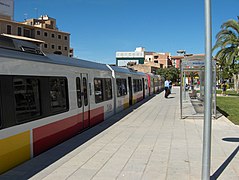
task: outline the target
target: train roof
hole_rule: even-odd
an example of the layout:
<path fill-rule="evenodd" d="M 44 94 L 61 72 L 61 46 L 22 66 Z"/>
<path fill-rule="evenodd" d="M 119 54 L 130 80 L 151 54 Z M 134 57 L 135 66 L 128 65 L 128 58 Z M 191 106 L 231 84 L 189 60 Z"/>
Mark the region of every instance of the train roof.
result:
<path fill-rule="evenodd" d="M 85 68 L 101 70 L 108 71 L 110 71 L 106 65 L 107 64 L 103 64 L 89 61 L 85 60 L 68 57 L 60 55 L 52 54 L 43 55 L 27 53 L 22 51 L 15 50 L 4 48 L 0 48 L 0 57 L 12 58 L 22 60 L 32 61 L 39 62 L 54 64 L 70 66 Z"/>
<path fill-rule="evenodd" d="M 130 69 L 126 67 L 113 66 L 109 66 L 116 72 L 123 73 L 131 74 L 140 75 L 145 75 L 145 73 L 136 71 L 132 69 Z"/>

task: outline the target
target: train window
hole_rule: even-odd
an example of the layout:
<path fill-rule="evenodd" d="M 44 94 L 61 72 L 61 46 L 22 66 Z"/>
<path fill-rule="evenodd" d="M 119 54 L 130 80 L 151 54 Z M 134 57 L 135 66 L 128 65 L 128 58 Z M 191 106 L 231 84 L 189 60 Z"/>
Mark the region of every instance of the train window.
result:
<path fill-rule="evenodd" d="M 142 80 L 140 79 L 135 79 L 134 78 L 133 83 L 134 92 L 137 92 L 142 91 Z"/>
<path fill-rule="evenodd" d="M 117 89 L 117 95 L 118 97 L 123 96 L 127 94 L 127 84 L 126 79 L 116 79 Z"/>
<path fill-rule="evenodd" d="M 105 89 L 104 93 L 105 91 L 105 99 L 103 100 L 108 100 L 112 99 L 112 86 L 111 79 L 109 78 L 105 79 L 104 78 L 104 82 L 105 86 L 104 84 Z"/>
<path fill-rule="evenodd" d="M 83 86 L 84 100 L 84 105 L 87 106 L 88 104 L 88 100 L 87 87 L 87 81 L 85 77 L 83 79 Z"/>
<path fill-rule="evenodd" d="M 76 79 L 76 85 L 77 99 L 78 108 L 82 107 L 81 91 L 81 89 L 80 79 L 78 76 Z"/>
<path fill-rule="evenodd" d="M 98 103 L 103 101 L 103 82 L 102 84 L 103 80 L 104 79 L 99 79 L 95 78 L 94 80 L 94 84 L 95 98 L 95 102 Z"/>
<path fill-rule="evenodd" d="M 140 78 L 139 83 L 139 91 L 142 91 L 143 87 L 142 89 L 142 80 Z"/>
<path fill-rule="evenodd" d="M 94 79 L 95 95 L 95 102 L 98 103 L 104 101 L 106 101 L 112 99 L 112 83 L 110 78 L 96 78 Z"/>
<path fill-rule="evenodd" d="M 38 79 L 21 77 L 14 77 L 13 80 L 14 94 L 15 98 L 16 110 L 16 118 L 17 122 L 23 122 L 32 119 L 41 115 L 40 101 L 39 86 L 40 84 Z"/>
<path fill-rule="evenodd" d="M 67 89 L 67 82 L 66 78 L 62 78 L 58 77 L 59 78 L 52 78 L 54 77 L 50 78 L 49 77 L 50 95 L 50 100 L 51 104 L 50 104 L 52 113 L 53 112 L 57 112 L 62 111 L 68 109 L 68 105 L 67 100 L 68 102 Z"/>
<path fill-rule="evenodd" d="M 138 92 L 138 86 L 137 82 L 139 82 L 135 79 L 133 79 L 133 86 L 134 92 Z"/>

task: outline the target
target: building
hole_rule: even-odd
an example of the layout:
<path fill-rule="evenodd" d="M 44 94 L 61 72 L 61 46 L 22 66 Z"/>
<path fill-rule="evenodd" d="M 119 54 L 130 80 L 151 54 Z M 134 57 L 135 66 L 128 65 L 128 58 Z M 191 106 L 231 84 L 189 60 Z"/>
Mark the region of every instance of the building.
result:
<path fill-rule="evenodd" d="M 129 66 L 134 69 L 141 72 L 150 73 L 156 73 L 156 72 L 159 68 L 163 68 L 171 66 L 170 53 L 149 52 L 146 52 L 144 47 L 138 47 L 132 52 L 116 52 L 116 65 L 119 66 Z"/>
<path fill-rule="evenodd" d="M 7 34 L 26 37 L 43 41 L 43 45 L 42 49 L 44 53 L 53 53 L 62 55 L 69 56 L 74 53 L 72 48 L 70 51 L 70 33 L 64 32 L 58 30 L 56 25 L 56 21 L 54 18 L 50 18 L 50 17 L 46 15 L 36 19 L 29 19 L 23 22 L 16 22 L 8 19 L 8 18 L 4 19 L 0 19 L 0 34 Z"/>
<path fill-rule="evenodd" d="M 171 66 L 170 55 L 170 53 L 166 53 L 154 52 L 146 52 L 145 55 L 145 64 L 152 65 L 150 66 L 155 66 L 161 68 L 165 68 Z"/>
<path fill-rule="evenodd" d="M 172 66 L 174 66 L 176 68 L 180 68 L 180 63 L 182 58 L 183 60 L 184 56 L 171 56 Z"/>
<path fill-rule="evenodd" d="M 14 0 L 0 0 L 0 18 L 2 19 L 13 20 L 14 12 Z"/>
<path fill-rule="evenodd" d="M 119 66 L 127 66 L 129 64 L 144 64 L 145 56 L 145 49 L 143 47 L 139 47 L 134 50 L 136 51 L 130 52 L 116 52 L 116 65 Z"/>

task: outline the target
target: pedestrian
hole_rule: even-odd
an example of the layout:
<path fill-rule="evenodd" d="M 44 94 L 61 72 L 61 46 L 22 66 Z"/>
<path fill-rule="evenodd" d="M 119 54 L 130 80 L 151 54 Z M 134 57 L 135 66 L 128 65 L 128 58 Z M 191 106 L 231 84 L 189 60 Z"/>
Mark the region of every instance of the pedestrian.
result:
<path fill-rule="evenodd" d="M 226 85 L 225 81 L 224 81 L 221 87 L 222 89 L 222 95 L 225 96 L 226 94 L 226 89 L 227 85 Z"/>
<path fill-rule="evenodd" d="M 170 79 L 169 84 L 169 94 L 171 94 L 172 90 L 172 81 Z"/>
<path fill-rule="evenodd" d="M 164 81 L 165 94 L 165 98 L 168 98 L 169 92 L 169 81 L 167 77 L 165 83 Z"/>

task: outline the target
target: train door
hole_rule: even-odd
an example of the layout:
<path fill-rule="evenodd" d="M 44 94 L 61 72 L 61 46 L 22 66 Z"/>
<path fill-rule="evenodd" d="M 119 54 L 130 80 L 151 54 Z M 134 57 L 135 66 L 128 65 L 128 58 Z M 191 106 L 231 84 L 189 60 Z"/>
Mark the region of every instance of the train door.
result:
<path fill-rule="evenodd" d="M 129 93 L 129 105 L 130 105 L 134 104 L 132 102 L 133 98 L 132 89 L 132 81 L 131 77 L 128 77 Z"/>
<path fill-rule="evenodd" d="M 144 78 L 142 78 L 143 88 L 143 99 L 145 99 L 145 82 Z"/>
<path fill-rule="evenodd" d="M 89 118 L 90 110 L 89 101 L 88 84 L 88 74 L 81 74 L 82 80 L 82 92 L 83 92 L 82 96 L 83 102 L 83 107 L 82 105 L 83 109 L 82 108 L 83 112 L 83 125 L 84 129 L 87 128 L 89 128 L 90 124 L 90 116 Z"/>
<path fill-rule="evenodd" d="M 88 75 L 86 74 L 81 73 L 80 75 L 81 76 L 76 79 L 77 93 L 78 108 L 82 109 L 81 110 L 81 114 L 79 118 L 81 122 L 80 128 L 83 129 L 89 128 L 90 124 L 89 109 L 90 111 L 89 101 L 88 99 L 89 95 L 87 86 L 88 82 Z"/>
<path fill-rule="evenodd" d="M 156 93 L 155 88 L 156 90 L 155 82 L 155 78 L 152 78 L 153 86 L 153 94 L 155 94 Z"/>

